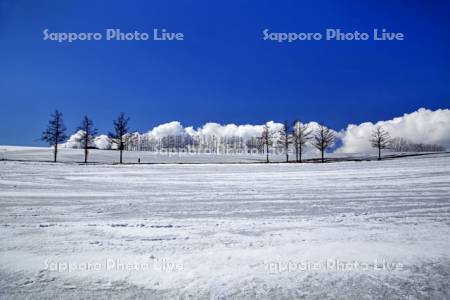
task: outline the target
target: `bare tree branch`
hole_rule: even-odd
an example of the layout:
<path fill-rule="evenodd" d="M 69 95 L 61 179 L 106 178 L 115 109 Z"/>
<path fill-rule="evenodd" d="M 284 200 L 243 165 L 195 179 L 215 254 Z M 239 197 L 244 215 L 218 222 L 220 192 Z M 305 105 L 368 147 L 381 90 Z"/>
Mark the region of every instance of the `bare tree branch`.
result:
<path fill-rule="evenodd" d="M 120 152 L 120 164 L 122 164 L 123 160 L 123 155 L 122 153 L 124 149 L 124 145 L 125 141 L 124 140 L 125 136 L 128 132 L 128 126 L 129 118 L 125 117 L 125 114 L 122 112 L 118 117 L 117 119 L 113 121 L 114 127 L 115 132 L 111 133 L 109 133 L 110 138 L 112 139 L 114 143 L 118 145 L 118 149 Z"/>
<path fill-rule="evenodd" d="M 321 152 L 321 162 L 324 163 L 324 154 L 325 150 L 333 144 L 335 140 L 335 135 L 333 131 L 325 126 L 321 124 L 319 124 L 319 128 L 315 131 L 312 142 L 312 145 Z"/>
<path fill-rule="evenodd" d="M 92 145 L 94 138 L 97 133 L 97 129 L 95 127 L 94 129 L 94 124 L 92 120 L 85 116 L 82 121 L 81 125 L 77 129 L 81 131 L 81 145 L 84 150 L 85 157 L 84 158 L 84 162 L 87 163 L 88 154 L 88 150 L 91 145 Z"/>
<path fill-rule="evenodd" d="M 382 128 L 381 126 L 377 126 L 372 132 L 370 140 L 372 147 L 377 148 L 378 150 L 378 160 L 381 160 L 381 150 L 384 149 L 389 146 L 390 141 L 391 139 L 389 133 Z"/>
<path fill-rule="evenodd" d="M 298 120 L 294 122 L 293 127 L 293 141 L 296 154 L 296 161 L 301 163 L 302 161 L 302 155 L 303 149 L 308 141 L 311 139 L 312 132 L 307 124 L 303 124 Z"/>
<path fill-rule="evenodd" d="M 266 158 L 266 162 L 269 163 L 269 147 L 272 146 L 272 140 L 273 134 L 267 122 L 265 125 L 264 123 L 261 139 L 262 144 L 265 146 Z"/>
<path fill-rule="evenodd" d="M 52 115 L 47 128 L 42 134 L 41 139 L 49 144 L 49 145 L 54 147 L 54 162 L 57 162 L 58 144 L 64 142 L 67 138 L 65 133 L 66 129 L 62 117 L 62 113 L 56 110 Z"/>
<path fill-rule="evenodd" d="M 289 147 L 291 143 L 292 145 L 292 137 L 290 127 L 288 121 L 285 121 L 282 127 L 279 131 L 278 145 L 279 144 L 282 146 L 286 156 L 286 162 L 289 162 Z"/>

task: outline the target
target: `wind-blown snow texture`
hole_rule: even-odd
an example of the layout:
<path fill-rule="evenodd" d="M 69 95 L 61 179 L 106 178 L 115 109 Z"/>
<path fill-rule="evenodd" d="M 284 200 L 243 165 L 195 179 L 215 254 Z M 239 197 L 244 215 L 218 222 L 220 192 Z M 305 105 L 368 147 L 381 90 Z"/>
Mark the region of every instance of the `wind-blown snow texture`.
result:
<path fill-rule="evenodd" d="M 353 299 L 370 298 L 449 299 L 450 292 L 450 156 L 444 155 L 408 158 L 377 162 L 348 162 L 324 164 L 168 165 L 95 165 L 55 164 L 39 162 L 0 161 L 0 298 L 123 298 L 159 298 L 180 296 L 198 298 L 222 297 L 239 298 L 330 298 Z M 353 262 L 367 267 L 339 269 L 321 266 L 314 270 L 303 270 L 299 264 L 318 264 L 326 261 Z M 147 268 L 119 270 L 117 261 Z M 72 263 L 72 271 L 56 270 L 57 263 L 62 269 L 65 263 Z M 99 267 L 82 270 L 88 262 Z"/>

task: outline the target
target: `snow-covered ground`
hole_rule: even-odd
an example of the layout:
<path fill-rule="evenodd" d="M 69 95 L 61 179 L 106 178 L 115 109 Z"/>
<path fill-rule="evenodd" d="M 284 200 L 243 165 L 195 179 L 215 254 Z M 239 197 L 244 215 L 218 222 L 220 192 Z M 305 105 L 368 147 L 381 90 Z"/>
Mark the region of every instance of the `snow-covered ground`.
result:
<path fill-rule="evenodd" d="M 126 163 L 137 163 L 139 157 L 142 163 L 218 163 L 256 162 L 265 161 L 265 156 L 257 154 L 251 155 L 232 154 L 228 155 L 185 153 L 156 153 L 145 151 L 123 151 L 123 161 Z M 0 146 L 0 159 L 11 160 L 36 161 L 53 161 L 53 156 L 52 148 L 47 147 L 22 147 Z M 113 150 L 104 150 L 90 149 L 88 158 L 89 162 L 98 163 L 105 163 L 110 164 L 119 162 L 119 151 Z M 58 155 L 58 161 L 63 162 L 84 162 L 84 153 L 82 149 L 60 148 Z M 279 155 L 273 159 L 281 159 L 281 155 Z"/>
<path fill-rule="evenodd" d="M 123 151 L 123 163 L 135 164 L 139 161 L 144 164 L 149 163 L 153 164 L 158 163 L 257 163 L 266 161 L 266 156 L 263 154 L 235 154 L 199 153 L 173 152 L 157 153 L 145 151 Z M 53 161 L 53 149 L 49 147 L 29 147 L 0 145 L 0 160 L 35 161 L 39 161 L 46 162 Z M 115 164 L 119 162 L 119 151 L 113 150 L 106 150 L 90 149 L 88 159 L 89 163 Z M 77 163 L 84 162 L 84 153 L 82 149 L 60 148 L 58 152 L 58 161 L 65 163 Z M 377 158 L 377 153 L 374 149 L 372 152 L 352 154 L 348 153 L 326 153 L 325 158 L 331 160 L 343 160 L 359 159 L 364 160 Z M 316 160 L 320 159 L 320 152 L 313 150 L 303 154 L 303 160 Z M 271 153 L 269 157 L 271 162 L 285 162 L 286 158 L 283 153 L 273 154 Z M 418 153 L 395 153 L 384 151 L 383 156 L 391 156 L 414 155 Z M 295 155 L 291 153 L 289 159 L 291 161 L 295 160 Z"/>
<path fill-rule="evenodd" d="M 393 299 L 450 299 L 450 155 L 442 154 L 381 161 L 347 162 L 324 164 L 235 164 L 87 165 L 34 162 L 0 161 L 0 298 L 144 298 L 224 298 Z"/>

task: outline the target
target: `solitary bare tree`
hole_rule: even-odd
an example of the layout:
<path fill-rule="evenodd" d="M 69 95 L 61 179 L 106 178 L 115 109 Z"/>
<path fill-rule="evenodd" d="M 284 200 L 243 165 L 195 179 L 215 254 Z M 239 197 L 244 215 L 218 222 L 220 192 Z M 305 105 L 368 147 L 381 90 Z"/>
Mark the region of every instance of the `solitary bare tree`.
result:
<path fill-rule="evenodd" d="M 293 127 L 293 141 L 296 154 L 296 161 L 301 163 L 302 161 L 302 155 L 303 149 L 308 141 L 312 138 L 311 137 L 312 132 L 307 124 L 303 124 L 298 120 L 294 122 Z"/>
<path fill-rule="evenodd" d="M 81 144 L 84 151 L 85 156 L 84 157 L 84 162 L 87 163 L 88 154 L 88 150 L 91 144 L 93 143 L 94 137 L 97 133 L 97 129 L 95 128 L 94 127 L 93 121 L 86 116 L 83 119 L 81 124 L 78 128 L 81 132 Z"/>
<path fill-rule="evenodd" d="M 334 143 L 335 139 L 335 135 L 332 130 L 321 124 L 320 123 L 318 128 L 315 132 L 313 138 L 312 145 L 316 148 L 321 152 L 321 162 L 324 163 L 324 153 L 326 149 Z"/>
<path fill-rule="evenodd" d="M 120 164 L 122 164 L 123 160 L 123 153 L 122 153 L 124 149 L 124 135 L 128 133 L 128 126 L 129 118 L 125 117 L 124 113 L 122 112 L 118 117 L 117 119 L 113 121 L 114 125 L 114 131 L 113 133 L 109 133 L 109 135 L 113 142 L 114 143 L 118 145 L 118 149 L 120 152 Z"/>
<path fill-rule="evenodd" d="M 56 110 L 52 115 L 47 128 L 42 134 L 41 139 L 49 144 L 49 145 L 54 147 L 54 162 L 57 162 L 58 145 L 66 140 L 67 136 L 65 134 L 66 128 L 63 121 L 62 117 L 62 113 Z"/>
<path fill-rule="evenodd" d="M 266 122 L 263 127 L 263 133 L 262 131 L 261 141 L 264 146 L 266 154 L 266 162 L 269 163 L 269 148 L 272 144 L 272 133 L 268 124 Z"/>
<path fill-rule="evenodd" d="M 372 132 L 370 140 L 372 147 L 377 148 L 378 150 L 378 160 L 381 160 L 381 150 L 386 148 L 389 146 L 391 138 L 388 132 L 384 130 L 381 126 L 377 126 Z"/>
<path fill-rule="evenodd" d="M 289 162 L 289 147 L 292 142 L 292 136 L 290 132 L 290 127 L 288 121 L 285 121 L 282 127 L 279 131 L 279 134 L 278 143 L 282 146 L 286 156 L 286 162 Z"/>

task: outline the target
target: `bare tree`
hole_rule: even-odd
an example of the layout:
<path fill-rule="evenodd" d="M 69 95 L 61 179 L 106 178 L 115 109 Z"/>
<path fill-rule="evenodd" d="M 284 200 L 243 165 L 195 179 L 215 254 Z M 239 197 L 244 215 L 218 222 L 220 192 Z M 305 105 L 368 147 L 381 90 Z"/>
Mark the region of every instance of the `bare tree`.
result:
<path fill-rule="evenodd" d="M 389 144 L 391 139 L 389 133 L 382 128 L 381 126 L 377 126 L 372 132 L 370 140 L 372 147 L 379 149 L 378 150 L 378 160 L 381 160 L 381 150 L 386 148 Z"/>
<path fill-rule="evenodd" d="M 84 151 L 85 156 L 84 157 L 84 162 L 87 163 L 88 154 L 88 150 L 90 146 L 93 142 L 94 138 L 97 133 L 97 129 L 95 127 L 94 129 L 94 124 L 92 120 L 85 116 L 82 121 L 81 125 L 77 129 L 81 131 L 81 144 Z"/>
<path fill-rule="evenodd" d="M 307 124 L 303 124 L 298 120 L 294 122 L 293 127 L 293 141 L 296 154 L 296 161 L 301 163 L 302 161 L 302 155 L 303 149 L 308 141 L 312 138 L 311 137 L 312 132 Z"/>
<path fill-rule="evenodd" d="M 279 134 L 278 143 L 282 146 L 286 156 L 286 162 L 289 162 L 289 147 L 292 142 L 292 136 L 290 132 L 290 127 L 288 121 L 285 121 L 282 127 L 279 131 Z"/>
<path fill-rule="evenodd" d="M 272 144 L 272 133 L 268 124 L 266 122 L 263 127 L 263 133 L 262 131 L 261 141 L 264 146 L 266 154 L 266 162 L 269 163 L 269 148 Z"/>
<path fill-rule="evenodd" d="M 62 113 L 56 110 L 52 115 L 47 128 L 42 134 L 41 139 L 49 144 L 49 145 L 54 147 L 54 162 L 57 162 L 58 144 L 64 142 L 67 138 L 65 133 L 66 129 L 62 117 Z"/>
<path fill-rule="evenodd" d="M 114 143 L 118 145 L 118 149 L 120 152 L 120 163 L 121 165 L 123 161 L 122 159 L 123 155 L 122 153 L 124 149 L 124 135 L 128 133 L 128 126 L 129 118 L 125 117 L 124 113 L 122 112 L 118 117 L 117 119 L 113 121 L 114 127 L 114 133 L 109 133 L 109 135 L 113 142 Z"/>
<path fill-rule="evenodd" d="M 335 139 L 335 135 L 333 131 L 325 126 L 321 124 L 319 124 L 319 128 L 315 131 L 312 142 L 312 145 L 321 152 L 321 162 L 324 163 L 324 153 L 326 149 L 334 143 Z"/>

